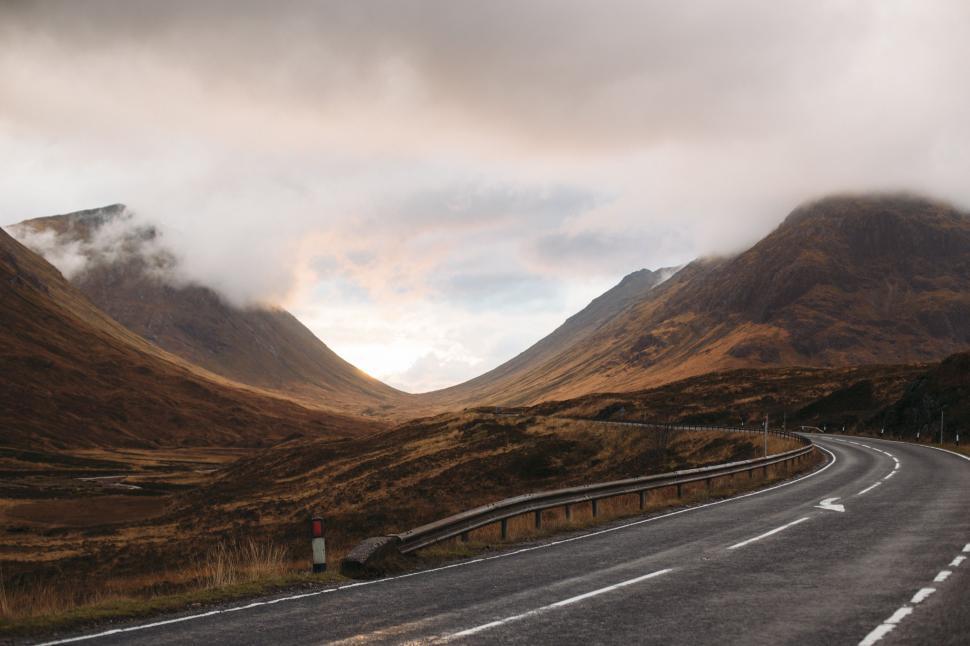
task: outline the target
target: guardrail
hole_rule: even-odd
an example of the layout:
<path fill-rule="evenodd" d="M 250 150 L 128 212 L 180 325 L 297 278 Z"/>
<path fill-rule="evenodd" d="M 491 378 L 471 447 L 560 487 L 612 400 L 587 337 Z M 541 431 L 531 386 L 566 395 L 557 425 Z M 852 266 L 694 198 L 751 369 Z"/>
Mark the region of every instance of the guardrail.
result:
<path fill-rule="evenodd" d="M 783 431 L 768 431 L 772 434 L 798 440 L 806 446 L 765 457 L 679 471 L 515 496 L 453 515 L 401 533 L 367 539 L 348 554 L 341 566 L 342 571 L 352 576 L 366 573 L 370 561 L 392 552 L 406 554 L 455 537 L 467 540 L 470 531 L 496 523 L 500 525 L 502 538 L 508 538 L 508 519 L 533 512 L 536 529 L 541 527 L 543 511 L 561 507 L 567 520 L 571 517 L 572 505 L 590 503 L 593 517 L 598 515 L 598 501 L 624 495 L 639 494 L 640 509 L 644 509 L 646 491 L 675 486 L 678 498 L 682 496 L 684 485 L 703 481 L 709 491 L 715 479 L 747 473 L 750 479 L 756 470 L 761 469 L 766 476 L 769 466 L 780 464 L 790 465 L 809 458 L 815 447 L 807 438 Z M 756 431 L 750 428 L 689 425 L 661 425 L 632 422 L 606 421 L 601 423 L 679 430 L 714 430 L 763 434 L 764 430 Z"/>

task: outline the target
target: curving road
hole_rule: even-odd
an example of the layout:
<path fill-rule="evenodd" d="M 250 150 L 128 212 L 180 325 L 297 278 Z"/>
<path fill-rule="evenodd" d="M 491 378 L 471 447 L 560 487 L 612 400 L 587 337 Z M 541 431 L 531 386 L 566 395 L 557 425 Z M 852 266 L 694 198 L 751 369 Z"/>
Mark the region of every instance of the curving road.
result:
<path fill-rule="evenodd" d="M 925 447 L 876 440 L 814 437 L 833 457 L 824 469 L 761 492 L 652 517 L 622 523 L 428 571 L 215 610 L 199 615 L 184 615 L 75 638 L 99 644 L 304 644 L 325 642 L 587 644 L 968 644 L 970 634 L 970 459 Z"/>

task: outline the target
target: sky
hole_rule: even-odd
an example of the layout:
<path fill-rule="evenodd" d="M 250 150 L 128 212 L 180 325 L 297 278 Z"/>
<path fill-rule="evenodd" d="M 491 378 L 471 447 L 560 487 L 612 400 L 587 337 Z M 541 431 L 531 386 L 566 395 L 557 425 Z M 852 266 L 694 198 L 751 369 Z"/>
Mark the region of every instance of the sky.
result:
<path fill-rule="evenodd" d="M 0 3 L 0 224 L 120 202 L 159 228 L 187 277 L 213 287 L 235 304 L 284 306 L 345 359 L 393 385 L 415 393 L 451 385 L 493 368 L 529 346 L 633 270 L 683 264 L 698 256 L 736 253 L 772 230 L 796 205 L 832 193 L 902 190 L 924 193 L 966 207 L 970 202 L 970 38 L 970 3 L 878 0 L 630 2 L 557 0 L 286 2 L 113 1 Z"/>

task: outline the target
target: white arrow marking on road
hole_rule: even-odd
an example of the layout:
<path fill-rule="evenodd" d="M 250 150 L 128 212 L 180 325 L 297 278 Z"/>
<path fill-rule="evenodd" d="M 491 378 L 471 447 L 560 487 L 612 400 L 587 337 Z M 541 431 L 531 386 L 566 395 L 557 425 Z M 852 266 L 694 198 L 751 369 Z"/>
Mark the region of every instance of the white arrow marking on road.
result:
<path fill-rule="evenodd" d="M 845 507 L 841 504 L 835 504 L 834 501 L 838 500 L 840 497 L 834 497 L 828 498 L 822 500 L 819 505 L 816 505 L 817 508 L 839 512 L 845 512 Z"/>

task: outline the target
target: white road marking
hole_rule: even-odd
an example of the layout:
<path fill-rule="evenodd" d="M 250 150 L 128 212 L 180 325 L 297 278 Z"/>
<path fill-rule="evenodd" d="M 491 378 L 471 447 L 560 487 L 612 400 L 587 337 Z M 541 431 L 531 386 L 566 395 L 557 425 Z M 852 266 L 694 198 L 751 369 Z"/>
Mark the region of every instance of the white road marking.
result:
<path fill-rule="evenodd" d="M 859 646 L 873 646 L 893 630 L 900 621 L 913 612 L 913 607 L 904 605 L 895 612 L 891 617 L 871 631 L 859 644 Z M 919 604 L 935 592 L 935 588 L 925 587 L 916 592 L 909 602 L 914 605 Z M 941 451 L 969 461 L 970 457 L 943 448 L 921 445 L 914 445 Z M 948 570 L 941 570 L 934 579 L 934 582 L 939 583 L 943 582 L 953 573 Z M 900 466 L 900 461 L 890 453 L 884 452 L 894 459 L 895 465 L 893 471 L 882 479 L 887 480 L 897 472 Z M 956 556 L 948 567 L 957 567 L 968 557 Z M 965 553 L 970 553 L 970 543 L 966 543 L 961 551 Z M 882 441 L 913 445 L 912 443 L 889 440 Z M 871 487 L 862 492 L 869 491 Z"/>
<path fill-rule="evenodd" d="M 889 633 L 906 617 L 913 612 L 913 608 L 909 606 L 903 606 L 898 609 L 886 620 L 867 635 L 859 644 L 859 646 L 871 646 L 876 643 Z"/>
<path fill-rule="evenodd" d="M 889 618 L 884 623 L 891 624 L 897 624 L 903 619 L 913 612 L 913 608 L 909 606 L 902 606 Z"/>
<path fill-rule="evenodd" d="M 783 482 L 774 486 L 733 497 L 679 510 L 568 538 L 523 548 L 495 555 L 462 561 L 448 565 L 385 578 L 358 582 L 321 590 L 252 603 L 223 610 L 217 610 L 144 624 L 142 624 L 42 643 L 36 646 L 52 646 L 94 639 L 119 633 L 132 632 L 169 624 L 198 619 L 257 607 L 326 594 L 351 588 L 380 584 L 503 558 L 586 539 L 694 511 L 710 507 L 729 503 L 765 493 L 798 483 L 821 474 L 838 462 L 835 453 L 817 444 L 816 446 L 831 457 L 831 461 L 820 469 L 795 479 Z"/>
<path fill-rule="evenodd" d="M 876 482 L 876 483 L 868 487 L 857 494 L 861 496 L 862 495 L 881 485 L 881 482 Z"/>
<path fill-rule="evenodd" d="M 804 517 L 795 521 L 769 531 L 760 535 L 733 545 L 728 548 L 730 551 L 747 545 L 780 532 L 786 529 L 810 519 L 808 517 Z"/>
<path fill-rule="evenodd" d="M 859 646 L 872 646 L 882 639 L 886 635 L 895 629 L 896 625 L 884 623 L 878 626 L 865 637 L 859 644 Z"/>
<path fill-rule="evenodd" d="M 654 572 L 572 597 L 535 609 L 458 632 L 444 637 L 441 641 L 446 642 L 451 640 L 469 636 L 510 623 L 538 615 L 547 611 L 563 607 L 603 594 L 648 580 L 672 571 L 672 567 Z"/>
<path fill-rule="evenodd" d="M 832 497 L 824 499 L 818 505 L 814 506 L 821 509 L 845 513 L 845 509 L 844 505 L 833 502 L 841 498 L 837 497 Z"/>
<path fill-rule="evenodd" d="M 911 599 L 910 603 L 915 604 L 919 604 L 927 598 L 937 590 L 933 588 L 926 587 L 919 590 Z"/>

